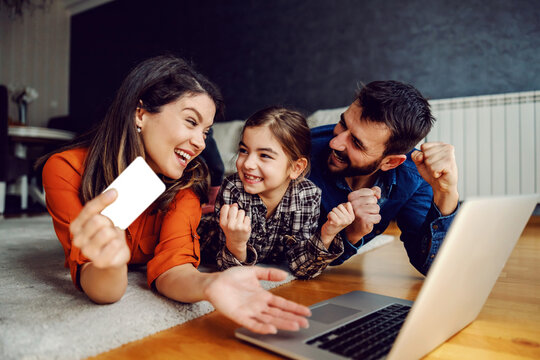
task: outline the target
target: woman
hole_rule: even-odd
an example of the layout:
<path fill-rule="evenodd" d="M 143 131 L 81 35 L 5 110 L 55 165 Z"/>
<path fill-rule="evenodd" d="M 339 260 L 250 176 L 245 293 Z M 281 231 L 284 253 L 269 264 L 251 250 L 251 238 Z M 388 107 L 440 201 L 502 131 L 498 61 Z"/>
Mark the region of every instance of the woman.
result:
<path fill-rule="evenodd" d="M 209 301 L 225 315 L 255 332 L 274 333 L 279 329 L 293 330 L 308 326 L 305 316 L 309 315 L 309 309 L 271 294 L 260 287 L 258 280 L 282 280 L 286 274 L 274 269 L 240 268 L 218 273 L 201 273 L 196 269 L 200 261 L 199 240 L 196 231 L 201 216 L 200 199 L 204 194 L 207 170 L 197 157 L 205 147 L 205 137 L 213 123 L 214 115 L 222 108 L 222 97 L 217 87 L 179 58 L 171 56 L 160 56 L 143 62 L 133 69 L 123 82 L 103 121 L 93 134 L 53 155 L 48 159 L 43 171 L 44 188 L 47 195 L 47 207 L 53 219 L 55 230 L 65 252 L 66 266 L 70 268 L 74 284 L 98 304 L 111 303 L 119 300 L 127 290 L 127 264 L 147 264 L 148 285 L 171 299 L 183 302 Z M 117 193 L 113 190 L 101 193 L 137 156 L 142 156 L 150 166 L 167 184 L 167 190 L 135 221 L 125 231 L 114 227 L 111 221 L 99 213 L 114 200 Z"/>

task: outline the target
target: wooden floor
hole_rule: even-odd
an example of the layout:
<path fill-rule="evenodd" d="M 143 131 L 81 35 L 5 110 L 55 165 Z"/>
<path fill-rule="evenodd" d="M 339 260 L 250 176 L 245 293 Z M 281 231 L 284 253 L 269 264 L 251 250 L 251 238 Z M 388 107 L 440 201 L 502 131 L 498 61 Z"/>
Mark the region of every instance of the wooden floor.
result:
<path fill-rule="evenodd" d="M 533 216 L 529 222 L 482 311 L 475 321 L 424 358 L 428 359 L 540 359 L 540 216 Z M 355 257 L 343 265 L 328 269 L 318 278 L 308 281 L 297 280 L 272 290 L 276 294 L 306 305 L 312 304 L 352 290 L 363 290 L 385 295 L 414 300 L 425 278 L 409 264 L 401 242 L 394 240 L 391 244 Z M 215 312 L 189 322 L 158 333 L 97 356 L 93 359 L 268 359 L 275 359 L 279 356 L 239 341 L 233 335 L 236 324 Z M 385 234 L 399 235 L 399 230 L 392 225 Z"/>

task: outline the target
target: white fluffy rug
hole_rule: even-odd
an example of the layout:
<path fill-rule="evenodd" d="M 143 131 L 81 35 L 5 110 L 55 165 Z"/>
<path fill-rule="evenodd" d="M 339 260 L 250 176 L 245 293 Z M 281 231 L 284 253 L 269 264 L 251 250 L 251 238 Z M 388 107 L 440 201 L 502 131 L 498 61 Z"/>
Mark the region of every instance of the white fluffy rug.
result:
<path fill-rule="evenodd" d="M 182 323 L 213 311 L 213 307 L 206 301 L 193 304 L 185 304 L 169 300 L 149 290 L 146 283 L 145 268 L 129 271 L 129 285 L 123 299 L 115 304 L 98 306 L 93 303 L 81 292 L 74 288 L 68 270 L 63 266 L 64 260 L 63 250 L 55 235 L 49 215 L 27 218 L 0 220 L 0 320 L 0 359 L 79 359 L 89 357 Z M 393 237 L 382 237 L 362 248 L 362 252 L 389 242 Z M 263 282 L 263 287 L 268 289 L 290 281 L 294 278 L 290 275 L 285 281 L 278 283 Z"/>
<path fill-rule="evenodd" d="M 0 331 L 0 359 L 75 359 L 88 357 L 117 347 L 123 344 L 171 327 L 213 311 L 213 307 L 206 301 L 193 304 L 185 304 L 169 300 L 149 290 L 146 283 L 145 268 L 129 271 L 129 286 L 122 300 L 114 304 L 102 306 L 95 305 L 81 292 L 74 288 L 68 270 L 63 266 L 64 258 L 63 250 L 55 235 L 50 217 L 42 216 L 28 218 L 0 220 Z M 290 276 L 285 281 L 278 283 L 263 282 L 266 289 L 294 279 Z"/>

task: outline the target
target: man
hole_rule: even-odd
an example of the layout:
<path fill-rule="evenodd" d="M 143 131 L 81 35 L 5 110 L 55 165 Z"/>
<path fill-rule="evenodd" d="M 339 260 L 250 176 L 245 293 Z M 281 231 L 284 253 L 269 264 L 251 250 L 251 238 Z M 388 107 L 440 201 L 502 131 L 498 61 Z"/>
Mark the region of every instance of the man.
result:
<path fill-rule="evenodd" d="M 342 115 L 338 124 L 318 127 L 312 130 L 312 168 L 309 178 L 322 189 L 321 221 L 325 222 L 327 213 L 334 207 L 348 200 L 352 203 L 356 220 L 343 231 L 345 252 L 330 265 L 338 265 L 356 253 L 357 249 L 384 231 L 391 220 L 396 220 L 410 261 L 421 273 L 426 274 L 444 238 L 458 207 L 457 170 L 453 146 L 442 143 L 423 143 L 419 150 L 410 151 L 429 133 L 434 121 L 427 100 L 412 86 L 395 81 L 376 81 L 364 86 L 358 94 L 356 99 Z"/>

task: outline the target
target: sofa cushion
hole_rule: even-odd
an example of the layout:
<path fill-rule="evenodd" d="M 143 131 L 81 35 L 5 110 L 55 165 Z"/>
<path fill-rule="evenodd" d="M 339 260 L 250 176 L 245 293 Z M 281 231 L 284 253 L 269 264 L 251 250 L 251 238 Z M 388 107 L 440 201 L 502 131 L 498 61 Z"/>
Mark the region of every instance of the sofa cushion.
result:
<path fill-rule="evenodd" d="M 348 108 L 346 107 L 342 107 L 338 108 L 321 110 L 318 110 L 311 115 L 307 119 L 308 127 L 312 128 L 324 125 L 333 124 L 338 123 L 340 119 L 340 115 Z"/>
<path fill-rule="evenodd" d="M 214 123 L 213 127 L 213 134 L 225 168 L 225 176 L 236 172 L 236 168 L 235 164 L 241 132 L 244 124 L 244 120 L 233 120 L 235 121 L 221 122 Z"/>

